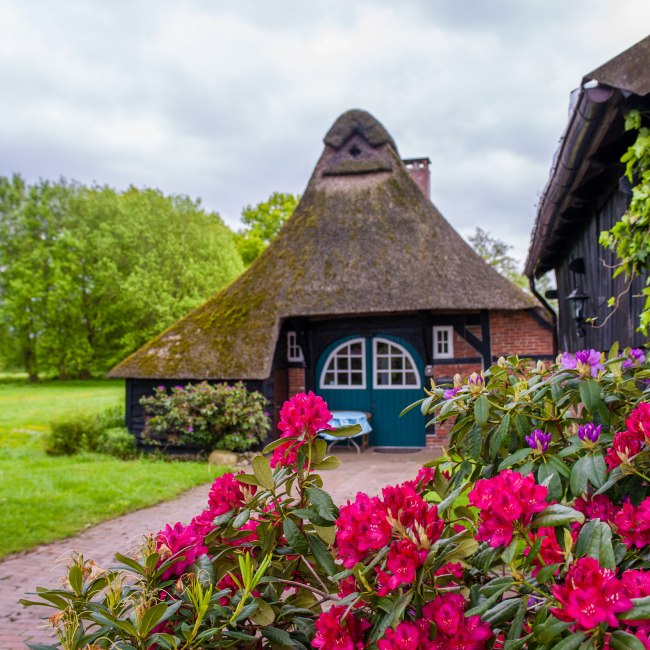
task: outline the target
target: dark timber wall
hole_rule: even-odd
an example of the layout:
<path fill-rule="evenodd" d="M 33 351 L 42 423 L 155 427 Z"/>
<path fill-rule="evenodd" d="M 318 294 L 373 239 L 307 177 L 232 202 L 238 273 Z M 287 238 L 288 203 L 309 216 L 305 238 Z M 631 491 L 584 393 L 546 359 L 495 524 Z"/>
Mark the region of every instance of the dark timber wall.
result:
<path fill-rule="evenodd" d="M 613 268 L 616 261 L 613 253 L 603 248 L 598 242 L 601 231 L 610 229 L 620 218 L 627 208 L 629 196 L 617 188 L 594 213 L 584 230 L 576 236 L 574 246 L 556 269 L 556 273 L 559 301 L 559 351 L 572 351 L 587 348 L 607 351 L 616 340 L 623 346 L 641 346 L 645 339 L 641 334 L 635 331 L 638 323 L 638 314 L 642 308 L 644 301 L 640 294 L 645 282 L 644 278 L 636 278 L 628 293 L 622 297 L 618 310 L 605 322 L 612 310 L 607 306 L 608 299 L 624 290 L 626 283 L 623 275 L 612 280 Z M 586 326 L 586 337 L 578 337 L 571 304 L 566 298 L 579 283 L 584 292 L 590 297 L 587 305 L 586 316 L 597 316 L 597 327 Z M 574 273 L 569 268 L 569 263 L 576 258 L 583 258 L 585 267 L 585 274 Z"/>

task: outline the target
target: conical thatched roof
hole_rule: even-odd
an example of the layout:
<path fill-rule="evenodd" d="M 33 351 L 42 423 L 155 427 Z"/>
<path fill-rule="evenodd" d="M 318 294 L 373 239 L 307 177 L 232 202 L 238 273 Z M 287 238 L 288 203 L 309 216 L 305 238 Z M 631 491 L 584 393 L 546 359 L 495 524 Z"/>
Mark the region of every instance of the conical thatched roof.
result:
<path fill-rule="evenodd" d="M 289 317 L 388 313 L 427 310 L 527 309 L 538 305 L 535 301 L 483 261 L 453 229 L 411 179 L 399 157 L 394 142 L 383 126 L 366 112 L 355 110 L 342 114 L 325 137 L 326 146 L 294 215 L 264 253 L 233 283 L 119 364 L 109 374 L 114 377 L 167 378 L 263 379 L 269 376 L 281 321 Z"/>

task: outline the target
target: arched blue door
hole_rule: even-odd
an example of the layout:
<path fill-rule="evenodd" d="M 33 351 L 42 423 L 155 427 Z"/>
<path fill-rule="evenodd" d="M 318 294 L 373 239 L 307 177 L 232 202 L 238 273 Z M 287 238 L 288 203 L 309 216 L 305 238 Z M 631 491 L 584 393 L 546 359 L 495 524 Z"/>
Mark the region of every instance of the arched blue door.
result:
<path fill-rule="evenodd" d="M 320 357 L 316 370 L 316 381 L 317 391 L 328 403 L 330 410 L 357 410 L 371 413 L 371 444 L 375 446 L 420 447 L 425 445 L 425 421 L 419 410 L 414 409 L 400 419 L 399 414 L 404 407 L 420 398 L 422 393 L 423 362 L 411 344 L 390 335 L 382 335 L 371 338 L 358 336 L 341 339 L 328 347 Z"/>

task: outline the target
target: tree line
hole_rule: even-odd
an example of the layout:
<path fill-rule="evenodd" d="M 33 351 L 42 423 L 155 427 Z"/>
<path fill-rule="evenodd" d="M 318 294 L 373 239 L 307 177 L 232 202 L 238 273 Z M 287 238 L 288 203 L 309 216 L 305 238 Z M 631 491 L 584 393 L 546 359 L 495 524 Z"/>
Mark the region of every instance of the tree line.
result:
<path fill-rule="evenodd" d="M 275 191 L 266 201 L 245 207 L 242 212 L 243 228 L 236 233 L 230 230 L 217 213 L 205 211 L 199 201 L 183 195 L 166 196 L 158 190 L 130 188 L 121 192 L 107 186 L 88 186 L 64 180 L 28 183 L 19 175 L 0 177 L 0 368 L 25 371 L 33 381 L 41 376 L 88 377 L 103 373 L 230 282 L 262 253 L 292 214 L 300 197 Z M 516 261 L 508 256 L 509 246 L 479 229 L 470 240 L 475 249 L 501 272 L 517 282 Z"/>

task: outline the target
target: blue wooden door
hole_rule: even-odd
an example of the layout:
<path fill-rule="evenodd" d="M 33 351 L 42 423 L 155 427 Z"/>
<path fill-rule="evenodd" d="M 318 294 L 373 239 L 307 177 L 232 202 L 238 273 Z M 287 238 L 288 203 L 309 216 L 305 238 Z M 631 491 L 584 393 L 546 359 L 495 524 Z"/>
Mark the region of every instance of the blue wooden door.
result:
<path fill-rule="evenodd" d="M 420 398 L 422 393 L 423 362 L 411 344 L 390 335 L 383 335 L 372 338 L 358 336 L 343 338 L 328 347 L 320 357 L 316 370 L 316 381 L 317 391 L 327 402 L 330 410 L 357 410 L 371 413 L 371 444 L 375 446 L 418 447 L 425 445 L 425 421 L 419 410 L 413 410 L 400 419 L 399 414 L 404 407 Z"/>

